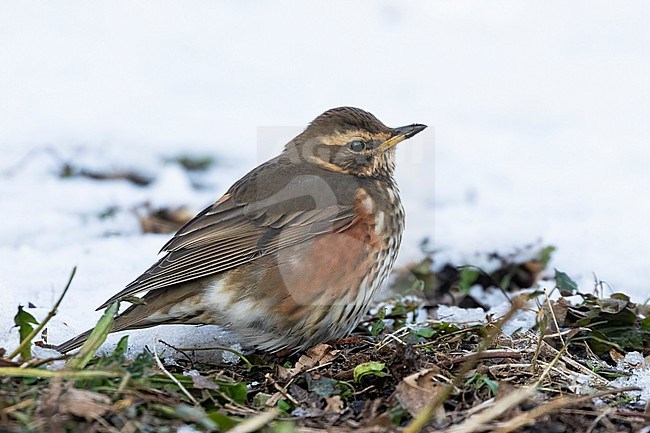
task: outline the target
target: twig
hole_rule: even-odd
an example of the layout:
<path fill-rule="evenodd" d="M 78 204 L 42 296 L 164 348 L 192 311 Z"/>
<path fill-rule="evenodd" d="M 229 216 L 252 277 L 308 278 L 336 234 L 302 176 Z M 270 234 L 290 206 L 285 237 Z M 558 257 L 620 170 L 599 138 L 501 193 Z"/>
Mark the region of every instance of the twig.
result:
<path fill-rule="evenodd" d="M 646 419 L 650 421 L 650 413 L 644 413 L 618 409 L 615 412 L 612 416 L 614 417 L 618 415 L 625 417 L 634 417 Z"/>
<path fill-rule="evenodd" d="M 296 406 L 300 405 L 298 401 L 288 393 L 286 389 L 280 386 L 272 377 L 268 372 L 265 376 L 265 378 L 271 382 L 277 391 L 290 401 Z"/>
<path fill-rule="evenodd" d="M 194 363 L 190 356 L 183 350 L 176 347 L 165 341 L 161 339 L 157 341 L 168 347 L 176 351 L 185 357 L 191 365 L 193 369 Z"/>
<path fill-rule="evenodd" d="M 104 419 L 100 416 L 94 416 L 93 419 L 99 423 L 101 425 L 108 431 L 112 433 L 120 433 L 120 430 L 119 430 L 112 426 Z"/>
<path fill-rule="evenodd" d="M 199 406 L 198 402 L 180 382 L 177 378 L 172 375 L 163 365 L 157 353 L 156 345 L 154 342 L 153 347 L 153 353 L 156 363 L 163 373 L 175 383 L 179 388 L 190 400 L 194 405 Z"/>
<path fill-rule="evenodd" d="M 127 372 L 124 376 L 118 387 L 116 391 L 116 395 L 121 395 L 124 391 L 132 376 L 131 373 Z"/>
<path fill-rule="evenodd" d="M 566 343 L 565 344 L 550 363 L 547 366 L 534 384 L 534 388 L 539 388 L 542 384 L 545 379 L 550 373 L 553 369 L 557 363 L 562 357 L 565 351 L 568 347 Z"/>
<path fill-rule="evenodd" d="M 499 400 L 491 407 L 468 418 L 462 423 L 447 430 L 447 433 L 468 433 L 480 431 L 479 427 L 501 415 L 506 411 L 511 408 L 518 405 L 532 396 L 536 391 L 536 387 L 527 387 L 518 389 Z"/>
<path fill-rule="evenodd" d="M 69 354 L 60 356 L 49 358 L 40 359 L 36 358 L 22 364 L 20 368 L 36 368 L 42 365 L 49 364 L 56 361 L 66 360 L 71 357 Z"/>
<path fill-rule="evenodd" d="M 171 347 L 180 352 L 187 351 L 199 351 L 216 350 L 220 350 L 229 352 L 234 354 L 240 358 L 248 367 L 253 367 L 252 363 L 241 353 L 233 349 L 227 347 L 217 346 L 213 346 L 209 347 L 205 347 L 185 348 L 179 348 Z"/>
<path fill-rule="evenodd" d="M 610 408 L 606 410 L 601 412 L 592 423 L 586 432 L 587 433 L 592 433 L 592 432 L 596 426 L 600 423 L 603 418 L 607 417 L 610 412 L 611 412 L 612 408 L 610 406 Z"/>
<path fill-rule="evenodd" d="M 493 328 L 490 329 L 486 337 L 481 343 L 477 351 L 467 358 L 455 375 L 451 383 L 447 385 L 437 394 L 435 399 L 420 412 L 403 431 L 405 433 L 417 433 L 425 427 L 439 406 L 444 403 L 455 387 L 459 386 L 465 379 L 465 375 L 473 368 L 480 358 L 481 354 L 490 346 L 499 335 L 504 324 L 508 322 L 514 315 L 518 311 L 525 305 L 525 301 L 519 296 L 512 299 L 511 307 Z M 512 395 L 518 395 L 516 392 Z"/>
<path fill-rule="evenodd" d="M 21 401 L 11 406 L 10 406 L 0 409 L 0 414 L 7 415 L 17 410 L 23 409 L 23 408 L 31 406 L 36 401 L 33 399 L 27 399 L 22 401 Z"/>
<path fill-rule="evenodd" d="M 8 367 L 0 367 L 0 377 L 4 376 L 9 377 L 38 378 L 58 378 L 83 379 L 121 377 L 121 373 L 115 372 L 96 370 L 48 370 L 32 368 Z"/>
<path fill-rule="evenodd" d="M 268 424 L 272 421 L 278 416 L 278 412 L 274 410 L 271 410 L 264 412 L 250 418 L 237 425 L 228 431 L 230 433 L 249 433 L 254 432 L 260 429 Z"/>
<path fill-rule="evenodd" d="M 607 395 L 640 389 L 636 387 L 626 387 L 617 389 L 603 391 L 593 394 L 587 395 L 577 398 L 561 397 L 539 406 L 527 412 L 517 416 L 509 420 L 493 432 L 495 433 L 507 433 L 524 426 L 534 423 L 537 418 L 558 409 Z"/>
<path fill-rule="evenodd" d="M 372 389 L 376 388 L 375 387 L 374 385 L 371 385 L 359 391 L 352 393 L 353 396 L 360 395 L 361 395 Z"/>
<path fill-rule="evenodd" d="M 557 332 L 550 334 L 546 334 L 544 335 L 544 339 L 549 338 L 553 338 L 560 337 L 570 334 L 574 334 L 577 332 L 583 331 L 587 331 L 589 332 L 593 330 L 591 328 L 583 327 L 578 327 L 576 328 L 572 328 L 561 332 Z"/>
<path fill-rule="evenodd" d="M 378 351 L 388 344 L 392 339 L 402 345 L 407 344 L 397 336 L 401 334 L 406 334 L 416 326 L 414 325 L 408 325 L 384 336 L 381 342 L 376 346 L 375 351 Z"/>
<path fill-rule="evenodd" d="M 561 358 L 563 362 L 564 362 L 570 365 L 583 373 L 592 377 L 601 384 L 605 384 L 609 382 L 598 374 L 576 361 L 572 359 L 569 355 L 566 355 Z M 559 351 L 544 341 L 543 344 L 544 348 L 550 351 L 555 354 L 559 354 Z"/>
<path fill-rule="evenodd" d="M 61 295 L 53 307 L 49 312 L 46 318 L 23 339 L 18 346 L 7 358 L 12 359 L 21 353 L 24 349 L 30 345 L 33 339 L 57 313 L 58 308 L 67 292 L 75 275 L 76 271 L 76 265 L 72 270 L 71 274 L 67 283 Z"/>
<path fill-rule="evenodd" d="M 307 373 L 318 370 L 325 367 L 333 364 L 335 362 L 331 361 L 329 362 L 323 363 L 323 364 L 312 367 L 300 373 Z"/>
<path fill-rule="evenodd" d="M 560 331 L 559 323 L 558 322 L 552 305 L 551 304 L 548 292 L 546 288 L 544 288 L 544 293 L 546 298 L 546 302 L 552 318 L 554 323 L 556 332 L 559 333 L 559 337 L 562 344 L 563 345 L 567 344 L 562 335 Z"/>
<path fill-rule="evenodd" d="M 463 362 L 467 360 L 473 356 L 477 359 L 483 359 L 506 358 L 512 358 L 519 359 L 522 357 L 522 353 L 518 351 L 494 350 L 486 350 L 479 353 L 477 358 L 475 353 L 468 354 L 459 356 L 451 359 L 445 362 L 445 365 L 450 365 L 457 364 Z"/>

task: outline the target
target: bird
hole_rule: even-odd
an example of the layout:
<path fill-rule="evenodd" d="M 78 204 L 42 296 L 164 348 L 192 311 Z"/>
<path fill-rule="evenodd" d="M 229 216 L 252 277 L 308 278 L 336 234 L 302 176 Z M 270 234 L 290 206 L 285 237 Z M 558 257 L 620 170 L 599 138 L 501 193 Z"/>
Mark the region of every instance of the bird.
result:
<path fill-rule="evenodd" d="M 164 254 L 156 263 L 97 309 L 103 309 L 114 303 L 139 299 L 115 317 L 112 332 L 140 329 L 166 324 L 216 324 L 228 329 L 243 345 L 270 352 L 288 349 L 299 351 L 323 342 L 347 337 L 363 319 L 380 287 L 384 284 L 396 261 L 405 224 L 405 213 L 394 177 L 396 145 L 428 127 L 420 123 L 391 129 L 369 112 L 353 107 L 332 108 L 318 116 L 298 135 L 287 143 L 280 155 L 258 166 L 232 185 L 223 196 L 184 225 L 160 250 Z M 66 353 L 80 347 L 90 334 L 89 330 L 56 347 L 59 352 Z"/>

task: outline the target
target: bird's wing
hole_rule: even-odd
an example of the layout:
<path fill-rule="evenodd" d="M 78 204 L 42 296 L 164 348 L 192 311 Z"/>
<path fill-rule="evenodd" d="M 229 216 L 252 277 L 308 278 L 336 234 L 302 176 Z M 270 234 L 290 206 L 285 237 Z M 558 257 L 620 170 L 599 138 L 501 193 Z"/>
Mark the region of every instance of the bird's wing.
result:
<path fill-rule="evenodd" d="M 123 290 L 108 300 L 100 309 L 117 300 L 147 291 L 158 289 L 225 271 L 287 247 L 307 241 L 321 234 L 340 232 L 351 226 L 355 220 L 354 202 L 340 203 L 329 184 L 317 176 L 300 176 L 293 178 L 272 194 L 268 194 L 262 199 L 254 201 L 247 199 L 252 195 L 236 185 L 217 202 L 204 210 L 177 232 L 175 236 L 162 248 L 167 254 Z"/>

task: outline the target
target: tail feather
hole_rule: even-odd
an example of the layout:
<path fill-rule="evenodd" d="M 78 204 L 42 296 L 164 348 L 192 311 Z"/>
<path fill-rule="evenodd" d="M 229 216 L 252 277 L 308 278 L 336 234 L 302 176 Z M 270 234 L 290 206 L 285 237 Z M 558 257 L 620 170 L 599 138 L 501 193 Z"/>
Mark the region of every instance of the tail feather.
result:
<path fill-rule="evenodd" d="M 120 331 L 146 328 L 164 324 L 199 324 L 192 320 L 204 312 L 200 307 L 200 297 L 196 295 L 196 288 L 191 285 L 176 287 L 176 290 L 162 289 L 151 292 L 144 297 L 145 304 L 133 304 L 116 318 L 111 333 Z M 81 347 L 90 335 L 93 329 L 90 329 L 55 347 L 60 353 L 66 353 Z M 184 304 L 185 308 L 177 308 Z"/>
<path fill-rule="evenodd" d="M 90 329 L 80 334 L 69 340 L 55 347 L 55 351 L 56 350 L 61 353 L 66 353 L 76 349 L 82 346 L 84 342 L 88 339 L 93 329 Z"/>

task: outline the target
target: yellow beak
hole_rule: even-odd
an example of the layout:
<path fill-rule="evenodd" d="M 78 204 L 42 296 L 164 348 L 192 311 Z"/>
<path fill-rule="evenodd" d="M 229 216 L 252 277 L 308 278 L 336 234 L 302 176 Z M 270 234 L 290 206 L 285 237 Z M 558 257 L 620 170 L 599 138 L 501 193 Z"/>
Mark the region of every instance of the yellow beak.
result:
<path fill-rule="evenodd" d="M 422 124 L 414 124 L 410 125 L 396 128 L 393 129 L 393 135 L 387 140 L 379 146 L 380 151 L 385 151 L 391 148 L 401 142 L 412 137 L 427 128 L 427 126 Z"/>

